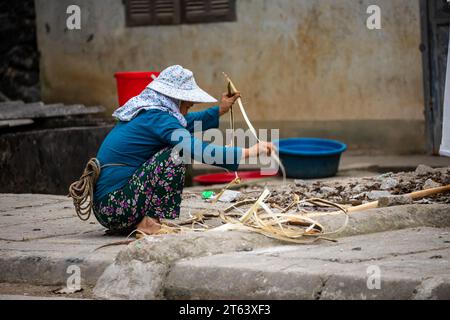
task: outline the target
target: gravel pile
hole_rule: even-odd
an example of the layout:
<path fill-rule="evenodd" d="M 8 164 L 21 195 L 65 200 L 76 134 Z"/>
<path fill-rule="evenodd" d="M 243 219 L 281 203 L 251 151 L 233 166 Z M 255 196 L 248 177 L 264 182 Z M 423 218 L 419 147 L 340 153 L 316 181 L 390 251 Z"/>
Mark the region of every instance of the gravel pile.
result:
<path fill-rule="evenodd" d="M 450 185 L 450 167 L 437 169 L 432 168 L 421 164 L 414 172 L 386 173 L 376 177 L 360 178 L 346 178 L 341 180 L 327 181 L 317 181 L 295 180 L 296 183 L 269 189 L 273 192 L 268 202 L 274 207 L 279 207 L 283 208 L 292 203 L 294 195 L 298 195 L 302 199 L 318 198 L 323 199 L 340 204 L 345 204 L 358 205 L 377 200 L 380 200 L 384 206 L 413 203 L 408 197 L 400 197 L 398 196 L 416 191 L 448 185 Z M 450 193 L 446 193 L 422 199 L 414 202 L 423 204 L 436 203 L 443 203 L 450 204 Z M 243 193 L 241 198 L 257 197 L 262 190 L 262 186 L 254 186 L 241 190 Z"/>

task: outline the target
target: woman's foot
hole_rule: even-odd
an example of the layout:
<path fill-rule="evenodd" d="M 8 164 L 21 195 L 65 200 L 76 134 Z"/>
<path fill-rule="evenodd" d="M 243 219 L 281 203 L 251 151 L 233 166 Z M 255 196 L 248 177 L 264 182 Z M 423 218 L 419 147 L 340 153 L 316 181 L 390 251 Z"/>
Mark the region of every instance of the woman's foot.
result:
<path fill-rule="evenodd" d="M 145 216 L 142 220 L 137 226 L 137 229 L 148 235 L 153 235 L 158 233 L 161 228 L 161 225 L 157 219 L 151 218 L 147 216 Z"/>

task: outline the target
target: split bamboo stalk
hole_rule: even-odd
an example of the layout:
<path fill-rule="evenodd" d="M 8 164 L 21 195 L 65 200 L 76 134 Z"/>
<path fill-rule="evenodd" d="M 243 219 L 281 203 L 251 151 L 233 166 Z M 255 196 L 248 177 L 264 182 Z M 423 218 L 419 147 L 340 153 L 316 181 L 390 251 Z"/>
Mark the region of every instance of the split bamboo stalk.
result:
<path fill-rule="evenodd" d="M 237 102 L 244 119 L 248 127 L 258 142 L 262 142 L 261 141 L 258 136 L 257 132 L 250 120 L 247 114 L 243 105 L 242 99 L 240 97 L 235 101 Z M 286 182 L 286 172 L 284 166 L 281 161 L 277 153 L 277 150 L 273 150 L 275 151 L 271 153 L 271 156 L 275 161 L 278 165 L 282 173 L 283 177 L 283 181 Z M 224 77 L 225 77 L 228 82 L 228 88 L 229 92 L 234 93 L 239 92 L 229 76 L 225 73 L 223 72 Z M 232 125 L 234 129 L 234 124 Z M 234 120 L 230 120 L 232 121 L 234 122 Z"/>

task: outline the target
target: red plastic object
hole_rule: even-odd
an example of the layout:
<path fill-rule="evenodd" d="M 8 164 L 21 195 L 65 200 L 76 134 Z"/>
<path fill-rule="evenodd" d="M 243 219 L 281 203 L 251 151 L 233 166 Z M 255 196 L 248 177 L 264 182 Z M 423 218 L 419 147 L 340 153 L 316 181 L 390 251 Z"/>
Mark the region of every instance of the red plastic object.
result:
<path fill-rule="evenodd" d="M 149 84 L 153 81 L 152 74 L 156 77 L 161 73 L 157 72 L 116 72 L 115 75 L 117 86 L 119 105 L 122 106 L 130 99 L 140 94 L 146 87 Z"/>
<path fill-rule="evenodd" d="M 198 183 L 202 185 L 206 185 L 223 184 L 229 183 L 235 179 L 235 173 L 219 173 L 217 174 L 211 174 L 196 176 L 193 180 Z M 277 175 L 277 173 L 261 175 L 261 171 L 243 171 L 238 173 L 239 177 L 243 180 L 250 180 L 266 178 Z"/>

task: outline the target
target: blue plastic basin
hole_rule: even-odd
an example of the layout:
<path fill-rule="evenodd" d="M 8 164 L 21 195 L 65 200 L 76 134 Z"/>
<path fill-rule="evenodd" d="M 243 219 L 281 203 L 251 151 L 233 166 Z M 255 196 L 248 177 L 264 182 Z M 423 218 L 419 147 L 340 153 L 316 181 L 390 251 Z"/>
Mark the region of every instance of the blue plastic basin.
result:
<path fill-rule="evenodd" d="M 314 138 L 291 138 L 278 140 L 274 143 L 278 145 L 281 162 L 285 167 L 287 176 L 291 178 L 309 179 L 331 177 L 336 175 L 338 171 L 341 154 L 348 148 L 345 144 L 339 141 Z"/>

